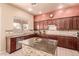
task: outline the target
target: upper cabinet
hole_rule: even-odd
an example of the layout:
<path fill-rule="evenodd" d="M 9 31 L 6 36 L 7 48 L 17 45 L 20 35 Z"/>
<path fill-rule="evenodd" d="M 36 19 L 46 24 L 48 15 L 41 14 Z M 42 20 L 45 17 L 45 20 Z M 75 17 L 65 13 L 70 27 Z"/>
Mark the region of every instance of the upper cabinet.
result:
<path fill-rule="evenodd" d="M 78 16 L 76 22 L 77 20 L 76 24 L 77 22 L 77 28 L 79 31 L 79 18 Z"/>
<path fill-rule="evenodd" d="M 48 29 L 49 25 L 55 25 L 57 30 L 79 30 L 79 16 L 73 16 L 71 17 L 67 17 L 55 19 L 50 19 L 38 22 L 35 22 L 35 29 L 38 29 L 39 26 L 39 29 Z M 38 24 L 38 25 L 37 26 L 37 24 Z"/>
<path fill-rule="evenodd" d="M 55 21 L 58 21 L 57 29 L 58 28 L 57 30 L 72 30 L 73 29 L 72 26 L 72 19 L 70 18 L 62 18 Z"/>

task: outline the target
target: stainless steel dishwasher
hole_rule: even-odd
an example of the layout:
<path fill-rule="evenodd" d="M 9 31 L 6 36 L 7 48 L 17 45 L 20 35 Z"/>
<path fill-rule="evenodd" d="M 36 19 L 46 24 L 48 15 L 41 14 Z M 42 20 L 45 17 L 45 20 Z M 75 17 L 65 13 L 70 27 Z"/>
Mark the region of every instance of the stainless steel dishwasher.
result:
<path fill-rule="evenodd" d="M 22 49 L 22 44 L 18 42 L 23 40 L 23 38 L 19 37 L 21 38 L 16 38 L 16 50 L 20 49 L 21 47 Z"/>

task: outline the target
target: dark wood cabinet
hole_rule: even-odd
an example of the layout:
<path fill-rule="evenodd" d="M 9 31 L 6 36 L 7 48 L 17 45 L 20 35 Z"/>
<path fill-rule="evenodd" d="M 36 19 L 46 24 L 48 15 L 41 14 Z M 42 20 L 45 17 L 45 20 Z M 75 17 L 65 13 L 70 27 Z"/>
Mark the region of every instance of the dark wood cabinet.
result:
<path fill-rule="evenodd" d="M 79 38 L 75 37 L 67 36 L 53 35 L 45 35 L 47 34 L 43 35 L 41 34 L 40 36 L 38 33 L 37 37 L 49 39 L 56 40 L 58 40 L 58 46 L 60 47 L 69 48 L 67 49 L 79 50 Z"/>
<path fill-rule="evenodd" d="M 77 37 L 74 37 L 73 40 L 73 49 L 76 50 L 77 50 L 77 39 L 78 41 Z"/>
<path fill-rule="evenodd" d="M 61 19 L 59 23 L 59 30 L 65 30 L 65 27 L 64 24 L 65 26 L 64 21 L 65 23 L 64 19 Z"/>
<path fill-rule="evenodd" d="M 79 38 L 76 39 L 78 39 L 77 42 L 77 49 L 79 52 Z"/>
<path fill-rule="evenodd" d="M 58 36 L 58 46 L 71 49 L 77 50 L 77 41 L 76 37 L 72 37 L 64 36 Z"/>
<path fill-rule="evenodd" d="M 40 28 L 40 22 L 34 22 L 34 28 L 35 30 L 39 30 Z"/>
<path fill-rule="evenodd" d="M 47 21 L 44 21 L 43 26 L 45 27 L 42 29 L 47 30 L 48 29 L 48 25 Z"/>
<path fill-rule="evenodd" d="M 58 42 L 58 46 L 62 47 L 66 47 L 66 41 L 64 37 L 62 36 L 58 36 L 57 38 Z"/>
<path fill-rule="evenodd" d="M 23 36 L 22 36 L 18 38 L 23 38 L 23 40 L 26 39 L 33 37 L 38 37 L 47 39 L 58 40 L 58 46 L 61 47 L 68 48 L 69 49 L 78 50 L 79 52 L 79 38 L 75 37 L 65 36 L 56 35 L 52 35 L 40 34 L 31 34 L 33 35 Z M 7 48 L 6 46 L 6 51 L 9 53 L 11 53 L 17 50 L 16 49 L 17 47 L 16 46 L 17 42 L 16 44 L 17 37 L 13 38 L 7 38 L 6 42 Z"/>
<path fill-rule="evenodd" d="M 41 21 L 37 22 L 36 21 L 35 28 L 36 29 L 38 29 L 37 25 L 38 26 L 39 25 L 40 27 L 41 25 L 40 29 L 41 29 L 42 26 L 44 27 L 42 29 L 47 29 L 48 27 L 48 25 L 56 25 L 58 31 L 59 30 L 79 30 L 79 16 L 73 16 L 71 17 L 67 17 L 55 19 L 50 19 L 42 21 L 40 22 L 42 23 L 39 22 Z M 40 24 L 43 23 L 41 24 L 43 24 L 43 25 Z"/>
<path fill-rule="evenodd" d="M 64 20 L 64 30 L 69 30 L 70 26 L 69 28 L 69 19 L 65 19 L 67 20 Z"/>
<path fill-rule="evenodd" d="M 77 29 L 77 18 L 73 18 L 72 20 L 73 26 L 73 30 Z"/>
<path fill-rule="evenodd" d="M 52 19 L 48 19 L 47 22 L 48 25 L 52 25 L 53 23 Z"/>
<path fill-rule="evenodd" d="M 6 51 L 9 53 L 11 53 L 23 47 L 19 46 L 18 45 L 18 41 L 24 40 L 35 36 L 34 34 L 30 34 L 30 35 L 23 36 L 15 37 L 7 37 L 6 40 Z M 18 46 L 18 47 L 17 48 L 17 46 Z"/>
<path fill-rule="evenodd" d="M 6 43 L 6 51 L 9 53 L 11 53 L 15 51 L 16 49 L 16 38 L 7 38 Z"/>
<path fill-rule="evenodd" d="M 64 36 L 56 35 L 38 35 L 38 37 L 49 39 L 56 40 L 58 40 L 58 46 L 61 47 L 67 48 L 70 49 L 77 50 L 77 39 L 78 41 L 77 37 Z M 78 44 L 78 50 L 79 48 L 79 42 Z"/>
<path fill-rule="evenodd" d="M 11 43 L 10 48 L 10 52 L 14 52 L 16 49 L 16 38 L 11 38 L 10 41 L 10 45 Z"/>
<path fill-rule="evenodd" d="M 74 30 L 73 27 L 73 22 L 71 17 L 69 20 L 69 30 Z M 76 29 L 75 28 L 75 30 L 76 30 Z"/>
<path fill-rule="evenodd" d="M 77 28 L 79 31 L 79 16 L 76 21 L 77 21 Z"/>
<path fill-rule="evenodd" d="M 40 29 L 41 31 L 44 27 L 43 24 L 44 26 L 43 22 L 40 22 Z"/>
<path fill-rule="evenodd" d="M 34 22 L 34 30 L 37 30 L 37 22 Z"/>
<path fill-rule="evenodd" d="M 77 48 L 77 39 L 74 37 L 65 37 L 66 39 L 66 46 L 67 48 L 76 50 Z"/>

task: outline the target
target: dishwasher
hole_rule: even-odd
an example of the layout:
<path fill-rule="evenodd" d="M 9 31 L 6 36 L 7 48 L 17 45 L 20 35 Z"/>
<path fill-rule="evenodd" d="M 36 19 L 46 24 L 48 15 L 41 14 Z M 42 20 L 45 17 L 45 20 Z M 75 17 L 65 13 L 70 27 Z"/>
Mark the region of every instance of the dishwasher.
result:
<path fill-rule="evenodd" d="M 21 38 L 16 38 L 16 50 L 20 49 L 21 47 L 22 49 L 22 44 L 18 42 L 23 40 L 23 38 L 19 37 Z"/>

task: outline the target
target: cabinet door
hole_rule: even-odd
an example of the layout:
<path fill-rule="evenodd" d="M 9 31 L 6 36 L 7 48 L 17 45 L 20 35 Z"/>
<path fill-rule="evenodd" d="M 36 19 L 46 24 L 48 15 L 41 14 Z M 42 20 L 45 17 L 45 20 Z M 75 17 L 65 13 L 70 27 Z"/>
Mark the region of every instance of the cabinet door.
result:
<path fill-rule="evenodd" d="M 77 18 L 75 17 L 72 19 L 73 23 L 73 30 L 77 30 Z"/>
<path fill-rule="evenodd" d="M 47 21 L 44 21 L 43 26 L 45 27 L 42 29 L 47 30 L 48 29 L 48 25 Z"/>
<path fill-rule="evenodd" d="M 65 19 L 61 19 L 63 20 L 60 20 L 60 30 L 65 30 L 65 25 L 64 27 L 65 23 L 64 25 L 65 21 L 64 23 Z"/>
<path fill-rule="evenodd" d="M 59 19 L 55 21 L 55 23 L 57 27 L 58 30 L 65 30 L 64 21 L 66 20 L 62 19 Z"/>
<path fill-rule="evenodd" d="M 77 42 L 75 38 L 73 37 L 66 37 L 66 42 L 67 48 L 76 50 L 77 48 Z"/>
<path fill-rule="evenodd" d="M 52 23 L 53 25 L 57 25 L 55 23 L 55 20 L 53 20 Z"/>
<path fill-rule="evenodd" d="M 36 27 L 37 30 L 41 29 L 40 28 L 40 24 L 41 23 L 37 22 Z"/>
<path fill-rule="evenodd" d="M 57 36 L 58 42 L 58 46 L 62 47 L 66 47 L 66 41 L 64 37 L 63 36 L 59 36 L 58 38 Z"/>
<path fill-rule="evenodd" d="M 73 40 L 73 49 L 76 50 L 77 50 L 77 37 L 74 37 Z"/>
<path fill-rule="evenodd" d="M 79 31 L 79 16 L 77 19 L 77 28 Z"/>
<path fill-rule="evenodd" d="M 58 38 L 57 36 L 58 42 L 58 46 L 71 49 L 77 50 L 77 39 L 74 37 L 61 36 L 59 36 Z"/>
<path fill-rule="evenodd" d="M 34 30 L 36 30 L 36 22 L 34 22 Z"/>
<path fill-rule="evenodd" d="M 79 52 L 79 38 L 77 38 L 77 49 Z"/>
<path fill-rule="evenodd" d="M 14 52 L 16 49 L 16 38 L 11 38 L 10 43 L 10 52 Z"/>
<path fill-rule="evenodd" d="M 69 30 L 69 19 L 65 19 L 67 20 L 64 20 L 64 30 Z"/>
<path fill-rule="evenodd" d="M 73 21 L 71 17 L 69 20 L 69 30 L 73 30 Z"/>
<path fill-rule="evenodd" d="M 44 23 L 42 22 L 40 22 L 40 30 L 43 30 L 44 26 L 43 27 Z"/>
<path fill-rule="evenodd" d="M 67 48 L 68 48 L 72 49 L 73 47 L 73 39 L 68 37 L 66 37 L 66 42 Z"/>
<path fill-rule="evenodd" d="M 53 20 L 52 19 L 48 19 L 47 23 L 48 21 L 48 25 L 52 25 L 53 24 Z"/>
<path fill-rule="evenodd" d="M 37 27 L 38 23 L 36 22 L 34 22 L 34 29 L 37 30 Z"/>

